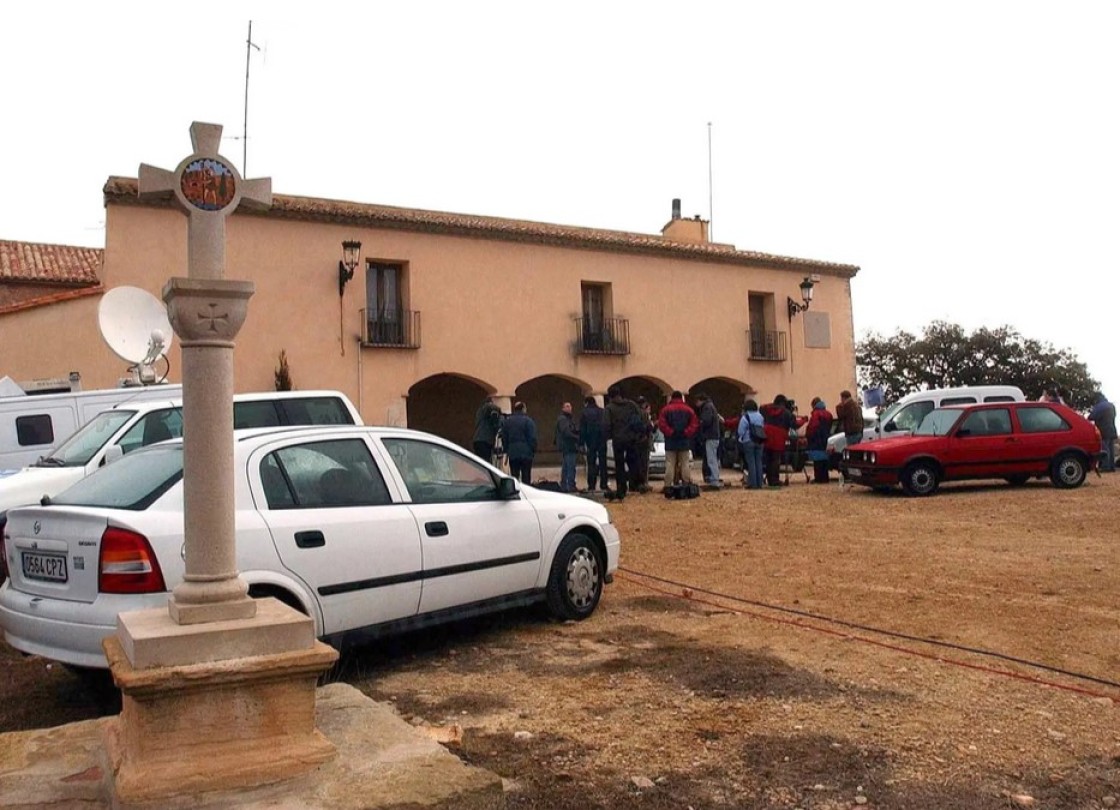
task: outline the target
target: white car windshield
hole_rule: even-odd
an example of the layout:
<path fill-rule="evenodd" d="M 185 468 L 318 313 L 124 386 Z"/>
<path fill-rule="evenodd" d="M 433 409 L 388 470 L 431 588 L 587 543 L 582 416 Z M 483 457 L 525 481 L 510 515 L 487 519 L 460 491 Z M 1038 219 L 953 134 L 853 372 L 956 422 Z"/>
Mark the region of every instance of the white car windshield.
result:
<path fill-rule="evenodd" d="M 936 409 L 927 414 L 919 425 L 914 431 L 914 435 L 940 436 L 946 435 L 961 416 L 962 410 L 955 408 L 948 409 Z"/>
<path fill-rule="evenodd" d="M 878 420 L 880 424 L 887 424 L 899 410 L 901 406 L 900 403 L 896 402 L 888 407 L 888 408 L 879 415 Z"/>
<path fill-rule="evenodd" d="M 124 423 L 130 419 L 136 412 L 131 410 L 114 410 L 101 412 L 89 422 L 73 434 L 49 455 L 39 460 L 35 466 L 67 467 L 84 466 L 96 454 Z"/>
<path fill-rule="evenodd" d="M 181 443 L 152 446 L 129 454 L 82 479 L 50 500 L 54 504 L 110 508 L 142 511 L 182 478 L 183 459 Z"/>

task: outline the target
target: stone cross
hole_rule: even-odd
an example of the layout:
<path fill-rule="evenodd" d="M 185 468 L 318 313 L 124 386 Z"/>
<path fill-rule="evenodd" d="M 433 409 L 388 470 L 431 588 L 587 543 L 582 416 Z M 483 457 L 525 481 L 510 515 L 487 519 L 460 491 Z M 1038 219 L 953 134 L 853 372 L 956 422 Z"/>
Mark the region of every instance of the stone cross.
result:
<path fill-rule="evenodd" d="M 252 282 L 225 280 L 225 218 L 239 207 L 266 209 L 271 206 L 271 179 L 243 180 L 230 161 L 218 154 L 222 126 L 195 122 L 190 129 L 194 151 L 173 172 L 142 164 L 139 169 L 138 191 L 142 198 L 173 195 L 188 218 L 188 278 L 170 278 L 162 290 L 171 324 L 181 343 L 183 376 L 185 581 L 175 588 L 167 606 L 171 617 L 178 625 L 253 617 L 256 609 L 236 568 L 232 398 L 234 340 L 247 315 L 247 303 L 254 290 Z"/>
<path fill-rule="evenodd" d="M 188 277 L 193 278 L 220 278 L 224 277 L 225 218 L 240 206 L 263 210 L 271 206 L 271 178 L 243 180 L 230 162 L 218 154 L 222 125 L 194 122 L 190 129 L 193 151 L 173 172 L 144 164 L 140 164 L 138 185 L 140 197 L 164 196 L 171 191 L 189 217 L 188 236 Z"/>

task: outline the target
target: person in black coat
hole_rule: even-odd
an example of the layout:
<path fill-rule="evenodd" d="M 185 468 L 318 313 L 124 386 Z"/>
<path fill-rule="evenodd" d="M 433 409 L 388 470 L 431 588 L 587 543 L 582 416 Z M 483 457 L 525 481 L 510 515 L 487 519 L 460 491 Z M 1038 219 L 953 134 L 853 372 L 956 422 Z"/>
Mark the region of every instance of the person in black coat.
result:
<path fill-rule="evenodd" d="M 526 414 L 526 405 L 522 402 L 516 402 L 513 408 L 513 413 L 502 422 L 501 432 L 504 447 L 509 461 L 511 475 L 527 485 L 531 484 L 533 459 L 537 450 L 538 436 L 535 422 Z"/>
<path fill-rule="evenodd" d="M 579 441 L 587 456 L 587 489 L 594 492 L 601 481 L 603 492 L 609 489 L 608 485 L 605 419 L 604 411 L 599 406 L 593 396 L 586 396 L 579 422 Z"/>
<path fill-rule="evenodd" d="M 631 471 L 637 466 L 636 451 L 637 443 L 643 432 L 643 423 L 640 409 L 634 401 L 624 397 L 620 386 L 616 385 L 611 386 L 608 390 L 609 401 L 604 409 L 607 438 L 611 441 L 615 464 L 616 490 L 613 494 L 614 498 L 623 499 L 627 492 Z"/>
<path fill-rule="evenodd" d="M 579 433 L 572 415 L 572 405 L 568 402 L 564 402 L 556 423 L 554 435 L 554 439 L 562 458 L 560 487 L 563 492 L 577 492 L 576 481 L 576 463 L 579 445 Z"/>
<path fill-rule="evenodd" d="M 486 461 L 492 463 L 495 443 L 502 421 L 502 414 L 500 409 L 491 398 L 487 397 L 476 412 L 475 421 L 475 431 L 473 435 L 473 449 L 475 454 Z"/>

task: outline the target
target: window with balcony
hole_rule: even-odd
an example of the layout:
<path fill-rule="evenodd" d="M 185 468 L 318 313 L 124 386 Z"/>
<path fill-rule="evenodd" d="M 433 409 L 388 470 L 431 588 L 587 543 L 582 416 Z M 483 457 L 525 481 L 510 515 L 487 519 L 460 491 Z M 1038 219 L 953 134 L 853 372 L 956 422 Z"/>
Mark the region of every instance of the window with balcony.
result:
<path fill-rule="evenodd" d="M 626 319 L 613 317 L 611 288 L 609 284 L 585 282 L 581 284 L 582 316 L 576 319 L 577 333 L 576 351 L 581 354 L 599 354 L 622 355 L 629 354 L 629 325 Z"/>
<path fill-rule="evenodd" d="M 406 310 L 406 266 L 399 264 L 372 261 L 367 264 L 366 275 L 366 288 L 367 306 L 363 311 L 363 343 L 372 346 L 415 348 L 419 346 L 419 312 Z"/>
<path fill-rule="evenodd" d="M 759 294 L 751 293 L 748 299 L 749 328 L 748 333 L 748 360 L 783 361 L 787 358 L 787 333 L 773 329 L 775 307 L 773 294 Z"/>

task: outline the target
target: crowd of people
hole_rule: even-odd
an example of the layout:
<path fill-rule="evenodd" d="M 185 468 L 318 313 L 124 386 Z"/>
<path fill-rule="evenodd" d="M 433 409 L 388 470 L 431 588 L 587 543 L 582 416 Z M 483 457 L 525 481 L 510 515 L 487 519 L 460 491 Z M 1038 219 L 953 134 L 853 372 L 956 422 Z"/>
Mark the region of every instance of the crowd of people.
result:
<path fill-rule="evenodd" d="M 849 446 L 861 442 L 865 423 L 860 402 L 847 390 L 842 391 L 833 412 L 821 397 L 813 397 L 809 416 L 799 416 L 795 402 L 780 394 L 762 405 L 748 397 L 737 420 L 723 418 L 709 395 L 698 391 L 691 406 L 681 391 L 675 390 L 655 418 L 645 397 L 627 398 L 618 384 L 609 388 L 602 408 L 593 396 L 586 397 L 577 422 L 571 402 L 563 402 L 554 427 L 553 442 L 561 457 L 560 491 L 599 493 L 612 500 L 624 499 L 628 492 L 649 493 L 649 464 L 655 434 L 660 430 L 665 446 L 665 487 L 692 484 L 691 458 L 700 458 L 704 486 L 714 489 L 724 486 L 720 473 L 720 444 L 726 429 L 733 435 L 742 463 L 742 485 L 749 489 L 782 486 L 781 466 L 795 448 L 800 428 L 805 427 L 805 463 L 812 468 L 811 484 L 830 482 L 827 442 L 837 420 Z M 475 413 L 474 454 L 492 462 L 499 445 L 508 463 L 510 474 L 530 485 L 539 441 L 536 423 L 527 413 L 524 402 L 515 402 L 508 416 L 488 397 Z M 1116 407 L 1099 391 L 1088 418 L 1096 424 L 1102 435 L 1101 472 L 1116 470 Z M 586 488 L 581 489 L 576 480 L 579 455 L 586 457 Z M 1063 402 L 1059 388 L 1047 388 L 1039 401 Z M 609 485 L 608 451 L 614 463 L 614 488 Z"/>
<path fill-rule="evenodd" d="M 726 434 L 732 436 L 742 460 L 742 486 L 752 489 L 781 486 L 781 465 L 802 426 L 806 426 L 807 462 L 813 466 L 813 483 L 828 483 L 829 473 L 826 449 L 834 418 L 823 399 L 814 397 L 809 417 L 798 416 L 794 402 L 780 394 L 763 406 L 751 397 L 745 400 L 738 419 L 724 419 L 709 395 L 698 391 L 689 405 L 683 392 L 676 389 L 655 417 L 645 397 L 627 398 L 618 384 L 609 388 L 602 407 L 593 396 L 586 397 L 578 421 L 569 402 L 562 403 L 554 428 L 553 443 L 560 456 L 560 491 L 598 493 L 611 500 L 622 500 L 629 492 L 650 493 L 649 474 L 650 456 L 655 435 L 660 431 L 665 451 L 665 486 L 692 485 L 691 459 L 700 459 L 703 484 L 712 490 L 724 486 L 720 471 L 720 446 Z M 512 412 L 506 417 L 489 397 L 476 411 L 473 450 L 480 457 L 493 462 L 497 447 L 508 463 L 510 474 L 527 484 L 533 483 L 533 461 L 538 452 L 539 438 L 536 423 L 527 413 L 524 402 L 513 402 Z M 835 411 L 846 433 L 862 435 L 863 419 L 859 403 L 845 390 Z M 586 458 L 586 488 L 580 488 L 576 479 L 579 455 Z M 613 462 L 613 477 L 608 466 L 608 452 Z"/>
<path fill-rule="evenodd" d="M 649 403 L 642 397 L 632 400 L 624 397 L 620 387 L 612 386 L 608 391 L 606 404 L 601 408 L 594 397 L 587 396 L 577 424 L 570 401 L 563 403 L 554 428 L 553 440 L 561 458 L 559 490 L 566 492 L 599 492 L 612 499 L 623 499 L 628 491 L 649 492 L 649 460 L 656 428 Z M 508 463 L 510 474 L 526 484 L 531 484 L 533 461 L 538 451 L 539 438 L 535 421 L 528 415 L 524 402 L 514 402 L 511 415 L 504 416 L 492 399 L 487 398 L 476 412 L 473 448 L 476 455 L 493 463 L 498 446 Z M 577 459 L 582 452 L 587 460 L 587 488 L 580 491 L 576 481 Z M 615 488 L 609 486 L 608 445 L 613 456 Z"/>

